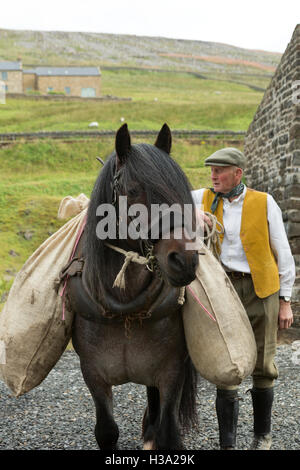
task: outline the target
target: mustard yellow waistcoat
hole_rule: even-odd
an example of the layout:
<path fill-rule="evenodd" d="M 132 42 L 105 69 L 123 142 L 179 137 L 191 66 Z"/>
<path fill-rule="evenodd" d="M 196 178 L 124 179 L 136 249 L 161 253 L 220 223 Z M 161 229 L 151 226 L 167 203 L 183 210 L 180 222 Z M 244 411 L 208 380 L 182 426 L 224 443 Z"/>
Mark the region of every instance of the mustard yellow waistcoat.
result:
<path fill-rule="evenodd" d="M 247 188 L 246 194 L 243 202 L 240 235 L 241 240 L 250 269 L 255 291 L 258 297 L 265 298 L 278 291 L 280 287 L 278 267 L 270 245 L 267 215 L 267 193 L 261 192 Z M 212 212 L 210 208 L 215 195 L 209 188 L 204 193 L 203 199 L 204 211 Z M 223 225 L 223 199 L 220 198 L 215 214 L 219 222 Z M 220 241 L 223 242 L 223 234 Z"/>

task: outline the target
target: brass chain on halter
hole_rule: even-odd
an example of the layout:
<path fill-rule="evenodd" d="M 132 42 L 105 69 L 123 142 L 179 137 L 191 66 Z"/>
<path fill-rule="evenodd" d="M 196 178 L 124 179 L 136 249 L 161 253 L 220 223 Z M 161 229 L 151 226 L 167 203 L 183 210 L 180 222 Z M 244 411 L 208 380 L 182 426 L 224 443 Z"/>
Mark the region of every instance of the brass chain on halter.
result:
<path fill-rule="evenodd" d="M 151 313 L 147 311 L 142 311 L 137 314 L 133 314 L 127 315 L 125 317 L 124 328 L 125 326 L 125 335 L 127 339 L 130 339 L 131 337 L 130 332 L 131 334 L 131 325 L 132 321 L 134 321 L 139 320 L 140 324 L 141 325 L 142 325 L 142 321 L 151 317 Z"/>

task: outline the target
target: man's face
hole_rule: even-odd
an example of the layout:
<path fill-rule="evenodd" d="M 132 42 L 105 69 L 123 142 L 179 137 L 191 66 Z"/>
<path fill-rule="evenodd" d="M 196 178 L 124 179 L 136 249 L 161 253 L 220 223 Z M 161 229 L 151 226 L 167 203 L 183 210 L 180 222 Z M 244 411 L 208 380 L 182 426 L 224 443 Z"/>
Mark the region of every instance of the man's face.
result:
<path fill-rule="evenodd" d="M 213 187 L 215 192 L 227 193 L 240 183 L 243 171 L 241 169 L 234 166 L 224 166 L 226 167 L 218 166 L 211 166 L 211 176 Z"/>

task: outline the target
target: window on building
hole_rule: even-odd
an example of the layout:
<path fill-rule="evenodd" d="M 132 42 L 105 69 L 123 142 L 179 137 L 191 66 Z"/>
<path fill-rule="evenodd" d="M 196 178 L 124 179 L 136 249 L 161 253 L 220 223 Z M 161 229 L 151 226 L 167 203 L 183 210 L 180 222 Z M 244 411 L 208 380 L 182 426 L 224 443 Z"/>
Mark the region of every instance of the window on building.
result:
<path fill-rule="evenodd" d="M 53 87 L 48 87 L 47 90 L 48 93 L 53 91 Z"/>
<path fill-rule="evenodd" d="M 64 88 L 66 95 L 70 95 L 71 91 L 71 88 L 68 86 Z"/>
<path fill-rule="evenodd" d="M 6 71 L 2 71 L 1 73 L 1 77 L 3 81 L 6 80 L 7 80 L 8 76 Z"/>

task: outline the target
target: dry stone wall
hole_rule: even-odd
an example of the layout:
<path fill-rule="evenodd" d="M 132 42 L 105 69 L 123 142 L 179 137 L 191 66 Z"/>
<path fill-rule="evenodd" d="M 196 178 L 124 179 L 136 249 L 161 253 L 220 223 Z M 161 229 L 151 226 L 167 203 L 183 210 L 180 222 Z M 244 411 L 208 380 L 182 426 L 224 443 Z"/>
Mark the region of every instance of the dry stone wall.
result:
<path fill-rule="evenodd" d="M 245 139 L 245 154 L 248 160 L 246 174 L 247 184 L 255 189 L 268 192 L 273 196 L 282 209 L 285 226 L 297 268 L 297 277 L 293 292 L 293 299 L 297 322 L 300 326 L 300 23 L 295 29 L 291 40 L 286 50 L 247 132 Z"/>

